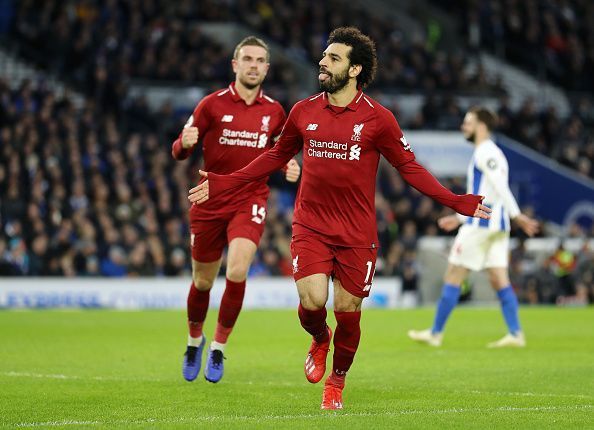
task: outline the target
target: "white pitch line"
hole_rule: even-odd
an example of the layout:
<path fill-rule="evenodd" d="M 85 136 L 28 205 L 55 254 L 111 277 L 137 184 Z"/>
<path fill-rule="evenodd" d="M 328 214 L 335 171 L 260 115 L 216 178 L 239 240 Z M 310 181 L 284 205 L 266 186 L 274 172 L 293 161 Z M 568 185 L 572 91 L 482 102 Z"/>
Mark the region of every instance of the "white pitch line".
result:
<path fill-rule="evenodd" d="M 176 382 L 170 379 L 144 378 L 131 378 L 115 377 L 93 376 L 85 377 L 73 375 L 55 374 L 47 374 L 9 371 L 11 372 L 0 372 L 1 376 L 47 379 L 76 380 L 89 380 L 104 381 L 127 382 Z M 454 394 L 470 394 L 485 395 L 527 397 L 544 397 L 575 398 L 592 399 L 594 396 L 583 394 L 567 394 L 545 393 L 519 392 L 508 392 L 471 390 L 467 391 L 456 390 L 450 392 Z M 259 385 L 300 387 L 305 384 L 294 383 L 283 381 L 260 381 L 256 382 L 252 381 L 227 381 L 225 385 L 246 385 L 255 386 Z"/>
<path fill-rule="evenodd" d="M 126 382 L 132 382 L 136 381 L 141 382 L 167 382 L 167 380 L 152 378 L 129 378 L 115 377 L 93 376 L 84 377 L 82 376 L 58 374 L 47 374 L 24 372 L 16 372 L 12 371 L 10 372 L 0 372 L 1 376 L 30 378 L 49 379 L 74 380 L 86 380 Z"/>
<path fill-rule="evenodd" d="M 492 391 L 494 392 L 487 391 L 471 390 L 469 391 L 456 391 L 457 394 L 475 394 L 484 395 L 507 396 L 536 397 L 557 397 L 561 398 L 565 397 L 570 398 L 580 398 L 589 399 L 594 398 L 594 396 L 582 394 L 567 394 L 545 393 L 519 392 L 506 392 Z"/>
<path fill-rule="evenodd" d="M 47 427 L 66 426 L 73 425 L 71 426 L 92 425 L 97 425 L 106 424 L 98 421 L 87 421 L 67 420 L 62 421 L 41 422 L 35 423 L 20 423 L 15 426 L 19 428 L 36 427 Z"/>
<path fill-rule="evenodd" d="M 28 378 L 48 379 L 71 380 L 89 380 L 104 381 L 127 382 L 175 382 L 180 380 L 151 378 L 140 378 L 123 377 L 88 376 L 86 377 L 82 376 L 58 374 L 46 374 L 27 372 L 21 372 L 11 371 L 9 372 L 0 372 L 0 376 Z M 256 382 L 252 381 L 245 381 L 241 382 L 235 381 L 226 382 L 227 385 L 250 385 L 254 386 L 259 385 L 282 386 L 303 386 L 303 384 L 287 382 L 285 381 L 274 381 L 264 382 L 260 381 Z"/>
<path fill-rule="evenodd" d="M 278 421 L 287 420 L 314 419 L 318 418 L 327 419 L 339 419 L 343 417 L 393 417 L 411 415 L 429 415 L 452 414 L 504 412 L 538 412 L 571 411 L 589 410 L 593 409 L 594 405 L 576 405 L 572 406 L 515 407 L 508 406 L 493 408 L 456 408 L 437 410 L 406 410 L 390 412 L 364 412 L 358 413 L 338 412 L 332 413 L 322 412 L 315 414 L 275 415 L 251 416 L 210 416 L 161 420 L 151 418 L 143 420 L 89 421 L 64 420 L 59 421 L 19 423 L 15 426 L 21 428 L 31 427 L 81 425 L 122 425 L 145 424 L 157 424 L 196 423 L 208 421 L 251 421 L 274 420 Z"/>

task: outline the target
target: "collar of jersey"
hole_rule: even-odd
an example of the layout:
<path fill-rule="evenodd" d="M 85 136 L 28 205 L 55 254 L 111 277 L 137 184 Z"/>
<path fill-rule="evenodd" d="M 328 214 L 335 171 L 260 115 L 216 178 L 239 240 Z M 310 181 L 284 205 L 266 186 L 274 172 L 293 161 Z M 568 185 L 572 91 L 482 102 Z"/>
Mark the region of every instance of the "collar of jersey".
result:
<path fill-rule="evenodd" d="M 340 107 L 334 106 L 329 103 L 329 99 L 326 92 L 324 92 L 322 97 L 325 109 L 326 107 L 338 113 L 343 112 L 348 109 L 352 111 L 356 111 L 361 103 L 364 94 L 363 93 L 362 89 L 359 89 L 356 95 L 350 103 L 345 107 Z"/>
<path fill-rule="evenodd" d="M 244 101 L 239 94 L 235 87 L 235 82 L 231 82 L 229 86 L 230 94 L 233 101 L 236 102 Z M 260 89 L 259 93 L 255 100 L 256 103 L 258 103 L 262 104 L 264 101 L 264 94 L 262 89 Z"/>

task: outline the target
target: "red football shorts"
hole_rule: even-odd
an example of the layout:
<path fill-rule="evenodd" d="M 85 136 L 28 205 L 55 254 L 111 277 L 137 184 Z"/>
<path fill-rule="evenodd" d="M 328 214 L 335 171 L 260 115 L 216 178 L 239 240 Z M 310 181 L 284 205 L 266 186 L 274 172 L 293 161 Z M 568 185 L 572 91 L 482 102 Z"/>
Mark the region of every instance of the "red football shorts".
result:
<path fill-rule="evenodd" d="M 221 258 L 224 249 L 234 238 L 245 238 L 250 240 L 258 246 L 264 230 L 266 210 L 266 198 L 249 199 L 249 203 L 242 207 L 238 211 L 221 215 L 218 219 L 210 220 L 200 220 L 194 211 L 190 210 L 190 222 L 192 259 L 204 263 L 214 262 Z"/>
<path fill-rule="evenodd" d="M 314 274 L 322 273 L 339 280 L 344 289 L 354 296 L 362 298 L 369 296 L 375 269 L 377 253 L 377 248 L 354 248 L 331 245 L 324 242 L 319 235 L 305 235 L 293 236 L 291 244 L 291 251 L 293 259 L 293 274 L 295 281 Z"/>

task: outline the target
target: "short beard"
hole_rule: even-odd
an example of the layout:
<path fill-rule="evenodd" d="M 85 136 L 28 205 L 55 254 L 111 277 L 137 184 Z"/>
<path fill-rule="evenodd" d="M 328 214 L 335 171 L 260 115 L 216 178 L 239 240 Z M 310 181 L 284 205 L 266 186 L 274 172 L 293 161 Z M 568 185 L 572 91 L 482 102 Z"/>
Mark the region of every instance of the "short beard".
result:
<path fill-rule="evenodd" d="M 471 143 L 474 143 L 475 141 L 476 133 L 473 133 L 471 134 L 467 137 L 466 138 L 467 141 Z"/>
<path fill-rule="evenodd" d="M 318 82 L 321 90 L 326 92 L 330 94 L 333 94 L 341 90 L 348 84 L 349 80 L 348 71 L 348 67 L 343 73 L 335 75 L 331 75 L 327 80 Z"/>
<path fill-rule="evenodd" d="M 260 86 L 261 85 L 263 80 L 260 80 L 258 83 L 254 84 L 250 82 L 247 82 L 247 81 L 240 78 L 239 80 L 240 82 L 246 89 L 251 90 L 252 90 Z"/>

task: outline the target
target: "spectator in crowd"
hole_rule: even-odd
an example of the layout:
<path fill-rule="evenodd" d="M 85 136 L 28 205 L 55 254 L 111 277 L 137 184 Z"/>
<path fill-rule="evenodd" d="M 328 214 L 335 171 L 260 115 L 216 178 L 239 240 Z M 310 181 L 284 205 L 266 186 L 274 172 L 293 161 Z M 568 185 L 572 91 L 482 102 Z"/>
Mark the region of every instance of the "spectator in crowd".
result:
<path fill-rule="evenodd" d="M 200 23 L 214 21 L 242 22 L 288 49 L 290 55 L 315 65 L 328 28 L 345 23 L 355 24 L 375 38 L 381 65 L 375 87 L 369 91 L 427 93 L 421 108 L 402 128 L 456 129 L 466 108 L 455 94 L 495 95 L 503 133 L 587 177 L 594 179 L 594 99 L 591 95 L 594 58 L 592 3 L 571 0 L 557 4 L 542 0 L 507 3 L 502 0 L 469 3 L 462 0 L 446 2 L 469 16 L 468 37 L 469 49 L 489 48 L 524 67 L 545 67 L 546 77 L 569 89 L 591 91 L 573 97 L 571 116 L 563 119 L 553 107 L 538 108 L 533 100 L 525 100 L 520 107 L 513 107 L 497 79 L 489 81 L 480 62 L 471 68 L 463 52 L 442 52 L 421 35 L 407 35 L 397 23 L 346 2 L 326 3 L 306 0 L 297 6 L 287 0 L 240 1 L 151 2 L 45 1 L 24 0 L 14 3 L 10 22 L 5 24 L 11 47 L 27 59 L 72 83 L 84 97 L 82 108 L 76 108 L 68 91 L 59 96 L 51 91 L 46 82 L 25 80 L 14 90 L 0 77 L 0 275 L 99 276 L 113 246 L 123 250 L 122 266 L 129 275 L 183 276 L 189 274 L 188 227 L 184 218 L 188 172 L 197 170 L 196 159 L 174 166 L 161 144 L 173 140 L 187 116 L 168 102 L 155 112 L 150 111 L 146 97 L 128 97 L 131 80 L 186 84 L 200 82 L 201 86 L 215 88 L 230 79 L 226 58 L 231 54 L 201 31 Z M 444 214 L 407 187 L 392 170 L 379 165 L 377 211 L 380 246 L 377 274 L 402 274 L 403 255 L 419 236 L 437 234 L 434 221 Z M 272 176 L 269 222 L 256 263 L 261 274 L 290 274 L 291 266 L 287 237 L 291 223 L 294 190 Z M 296 71 L 280 60 L 267 77 L 270 94 L 289 108 L 299 96 Z M 588 270 L 576 264 L 576 285 L 588 285 Z M 537 294 L 539 301 L 555 301 L 557 293 L 538 287 Z M 452 178 L 443 183 L 459 193 L 464 187 L 458 178 Z M 527 271 L 546 279 L 549 270 Z M 387 106 L 397 115 L 399 106 L 392 101 Z M 593 237 L 594 230 L 575 234 Z"/>

